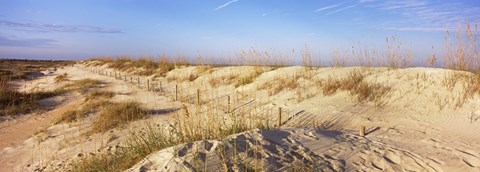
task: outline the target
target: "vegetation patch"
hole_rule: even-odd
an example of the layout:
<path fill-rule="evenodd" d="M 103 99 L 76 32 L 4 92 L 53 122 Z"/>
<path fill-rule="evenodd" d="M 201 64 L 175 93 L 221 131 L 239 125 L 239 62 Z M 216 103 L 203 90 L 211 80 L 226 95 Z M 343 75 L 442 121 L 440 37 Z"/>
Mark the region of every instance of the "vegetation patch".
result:
<path fill-rule="evenodd" d="M 130 133 L 125 144 L 112 153 L 102 153 L 86 157 L 75 162 L 71 166 L 72 171 L 120 171 L 128 169 L 150 154 L 156 151 L 184 143 L 189 143 L 201 140 L 219 139 L 229 135 L 239 133 L 257 128 L 263 130 L 271 130 L 273 124 L 266 119 L 258 118 L 254 120 L 246 120 L 241 116 L 246 114 L 239 115 L 231 114 L 217 114 L 213 112 L 209 112 L 206 116 L 198 114 L 194 111 L 189 111 L 185 104 L 181 110 L 176 113 L 174 122 L 164 125 L 155 125 L 151 123 L 147 123 L 146 128 L 140 131 Z M 131 103 L 127 103 L 118 109 L 119 105 L 113 105 L 117 110 L 115 113 L 113 108 L 110 112 L 105 112 L 105 116 L 96 120 L 101 121 L 114 121 L 122 119 L 128 116 L 136 114 L 137 120 L 143 117 L 137 113 L 122 113 L 125 112 L 133 112 L 141 110 L 136 108 L 125 108 Z M 110 124 L 98 122 L 99 130 L 104 131 L 102 127 Z M 227 115 L 228 120 L 225 120 L 225 115 Z M 111 108 L 104 108 L 109 110 Z"/>
<path fill-rule="evenodd" d="M 90 114 L 94 113 L 99 111 L 99 108 L 106 104 L 106 100 L 114 96 L 114 93 L 112 92 L 96 90 L 93 90 L 86 96 L 85 101 L 79 108 L 73 110 L 69 110 L 63 113 L 55 120 L 54 124 L 56 124 L 64 122 L 72 122 L 79 121 Z"/>
<path fill-rule="evenodd" d="M 82 93 L 86 93 L 91 89 L 99 86 L 102 82 L 98 80 L 87 78 L 85 79 L 83 79 L 75 81 L 72 83 L 67 84 L 62 87 L 61 87 L 56 90 L 65 91 L 74 91 L 76 90 L 81 92 Z"/>
<path fill-rule="evenodd" d="M 353 96 L 356 96 L 356 101 L 361 102 L 368 101 L 377 103 L 391 91 L 391 87 L 386 86 L 376 83 L 369 83 L 364 80 L 365 75 L 356 70 L 350 72 L 346 78 L 336 79 L 330 76 L 323 84 L 323 94 L 328 96 L 335 94 L 338 90 L 347 91 Z"/>
<path fill-rule="evenodd" d="M 54 78 L 54 82 L 57 83 L 59 83 L 69 81 L 68 76 L 68 74 L 66 73 L 62 73 L 64 74 L 58 75 Z"/>
<path fill-rule="evenodd" d="M 127 123 L 146 117 L 147 111 L 143 110 L 137 102 L 113 103 L 108 102 L 108 103 L 103 104 L 101 109 L 97 117 L 92 122 L 92 132 L 96 133 L 97 132 L 104 132 L 108 130 Z"/>
<path fill-rule="evenodd" d="M 59 91 L 50 91 L 28 92 L 19 92 L 15 90 L 11 87 L 10 83 L 6 81 L 0 80 L 0 116 L 7 116 L 20 114 L 27 113 L 42 109 L 42 108 L 38 103 L 39 100 L 56 96 L 62 93 Z"/>

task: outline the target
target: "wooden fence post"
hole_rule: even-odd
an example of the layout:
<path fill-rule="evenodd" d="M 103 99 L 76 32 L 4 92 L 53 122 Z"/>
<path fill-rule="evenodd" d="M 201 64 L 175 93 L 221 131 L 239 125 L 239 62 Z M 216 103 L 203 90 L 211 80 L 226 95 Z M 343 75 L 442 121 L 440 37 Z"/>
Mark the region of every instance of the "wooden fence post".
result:
<path fill-rule="evenodd" d="M 162 83 L 163 82 L 159 81 L 159 90 L 161 94 L 162 96 L 163 94 L 163 92 Z"/>
<path fill-rule="evenodd" d="M 137 84 L 139 88 L 140 86 L 140 80 L 138 76 L 137 78 Z"/>
<path fill-rule="evenodd" d="M 150 88 L 149 79 L 147 79 L 147 90 L 150 91 Z"/>
<path fill-rule="evenodd" d="M 133 83 L 133 77 L 130 77 L 130 83 Z"/>
<path fill-rule="evenodd" d="M 200 91 L 198 88 L 196 93 L 197 97 L 197 106 L 201 105 L 200 104 Z"/>
<path fill-rule="evenodd" d="M 282 111 L 281 107 L 279 107 L 279 111 L 278 124 L 279 129 L 280 128 L 282 124 Z"/>
<path fill-rule="evenodd" d="M 175 101 L 178 101 L 178 86 L 176 83 L 175 88 Z"/>
<path fill-rule="evenodd" d="M 228 95 L 227 98 L 228 99 L 227 106 L 227 113 L 230 113 L 231 109 L 230 110 L 231 100 L 230 95 Z"/>
<path fill-rule="evenodd" d="M 359 131 L 359 135 L 363 137 L 364 135 L 365 137 L 365 126 L 360 126 Z"/>

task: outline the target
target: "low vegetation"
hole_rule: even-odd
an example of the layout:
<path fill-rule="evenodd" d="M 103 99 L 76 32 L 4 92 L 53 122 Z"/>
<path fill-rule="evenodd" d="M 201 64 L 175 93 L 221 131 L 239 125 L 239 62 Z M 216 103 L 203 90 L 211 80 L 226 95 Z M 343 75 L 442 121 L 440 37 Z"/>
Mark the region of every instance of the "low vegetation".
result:
<path fill-rule="evenodd" d="M 21 114 L 28 113 L 43 109 L 43 107 L 38 104 L 39 100 L 59 95 L 62 92 L 58 91 L 49 91 L 27 92 L 19 92 L 12 88 L 10 83 L 2 80 L 0 83 L 0 116 L 7 116 Z"/>
<path fill-rule="evenodd" d="M 63 92 L 59 90 L 49 91 L 23 92 L 19 92 L 12 86 L 11 82 L 16 80 L 25 79 L 33 79 L 44 74 L 39 72 L 41 71 L 50 70 L 72 64 L 74 62 L 64 61 L 54 61 L 16 60 L 0 59 L 0 116 L 7 116 L 28 113 L 43 109 L 38 103 L 39 100 L 56 96 Z"/>
<path fill-rule="evenodd" d="M 54 82 L 57 83 L 59 83 L 69 81 L 68 79 L 68 75 L 67 73 L 63 73 L 65 74 L 58 75 L 54 78 Z"/>
<path fill-rule="evenodd" d="M 85 117 L 89 115 L 99 111 L 99 109 L 105 105 L 108 99 L 114 96 L 114 92 L 103 91 L 96 89 L 87 94 L 84 103 L 80 106 L 78 108 L 69 110 L 63 113 L 55 120 L 54 124 L 56 124 L 64 122 L 71 122 L 80 121 Z"/>
<path fill-rule="evenodd" d="M 92 132 L 104 132 L 108 130 L 128 123 L 146 117 L 148 111 L 142 110 L 137 102 L 112 103 L 108 102 L 103 104 L 99 113 L 96 117 L 92 122 Z"/>
<path fill-rule="evenodd" d="M 365 80 L 365 75 L 360 72 L 356 70 L 351 71 L 347 77 L 338 79 L 330 77 L 323 83 L 323 94 L 328 96 L 334 94 L 339 90 L 348 91 L 350 95 L 355 96 L 358 102 L 371 101 L 369 102 L 379 103 L 384 97 L 388 95 L 388 94 L 392 87 L 385 86 L 377 83 L 370 83 Z M 377 104 L 375 105 L 381 105 Z"/>
<path fill-rule="evenodd" d="M 261 75 L 264 71 L 264 70 L 259 67 L 254 67 L 254 71 L 249 74 L 240 76 L 235 78 L 234 82 L 234 86 L 237 87 L 238 87 L 249 84 L 255 81 L 256 78 Z"/>
<path fill-rule="evenodd" d="M 91 89 L 94 88 L 99 87 L 102 82 L 98 80 L 87 78 L 85 79 L 83 79 L 75 81 L 72 83 L 67 84 L 57 89 L 57 90 L 62 91 L 78 91 L 85 94 L 86 93 Z"/>
<path fill-rule="evenodd" d="M 127 140 L 122 147 L 118 149 L 113 153 L 106 153 L 89 156 L 74 163 L 72 167 L 72 171 L 82 171 L 87 170 L 99 171 L 124 170 L 129 168 L 153 152 L 169 147 L 184 143 L 207 139 L 219 139 L 226 136 L 258 128 L 259 129 L 268 130 L 273 128 L 272 123 L 266 119 L 257 117 L 253 120 L 246 120 L 247 114 L 242 114 L 238 116 L 234 113 L 227 114 L 219 113 L 210 110 L 209 112 L 200 114 L 195 111 L 191 111 L 184 104 L 179 112 L 174 113 L 175 121 L 164 125 L 155 125 L 151 123 L 147 123 L 146 128 L 140 131 L 130 133 Z M 105 108 L 110 112 L 105 112 L 105 117 L 99 117 L 100 121 L 114 121 L 126 118 L 125 121 L 133 115 L 132 119 L 138 119 L 143 117 L 144 113 L 135 113 L 136 115 L 127 112 L 137 112 L 142 110 L 135 108 L 131 103 L 127 103 L 120 108 L 116 105 L 111 107 L 116 109 Z M 109 123 L 98 123 L 93 126 L 99 126 L 98 131 L 105 131 L 102 126 L 109 126 Z"/>

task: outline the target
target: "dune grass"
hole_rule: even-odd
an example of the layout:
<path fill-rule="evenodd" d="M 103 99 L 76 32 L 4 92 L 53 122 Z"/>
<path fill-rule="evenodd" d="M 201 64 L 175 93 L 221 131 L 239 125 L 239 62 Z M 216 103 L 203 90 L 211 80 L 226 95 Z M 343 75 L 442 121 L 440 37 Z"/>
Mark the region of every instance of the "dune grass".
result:
<path fill-rule="evenodd" d="M 98 112 L 101 107 L 106 104 L 106 101 L 110 98 L 114 96 L 114 92 L 104 91 L 103 91 L 96 89 L 86 95 L 84 103 L 80 106 L 78 108 L 69 110 L 63 113 L 56 119 L 55 118 L 54 124 L 62 123 L 65 122 L 69 123 L 70 122 L 79 121 L 90 114 L 95 113 L 93 112 Z"/>
<path fill-rule="evenodd" d="M 58 91 L 49 91 L 27 92 L 20 92 L 13 89 L 8 81 L 0 80 L 0 116 L 8 116 L 20 114 L 28 113 L 43 109 L 43 107 L 38 104 L 39 100 L 59 95 L 62 92 Z"/>
<path fill-rule="evenodd" d="M 99 86 L 103 83 L 99 80 L 87 78 L 85 79 L 77 80 L 67 84 L 57 89 L 57 91 L 65 92 L 66 91 L 79 91 L 80 93 L 87 94 L 90 89 L 99 87 Z"/>
<path fill-rule="evenodd" d="M 59 95 L 63 93 L 61 90 L 47 91 L 25 92 L 20 92 L 13 88 L 11 83 L 17 80 L 30 79 L 35 79 L 35 77 L 30 75 L 45 70 L 53 70 L 60 67 L 73 64 L 71 61 L 54 61 L 32 60 L 14 60 L 2 59 L 0 62 L 0 116 L 6 116 L 29 113 L 44 109 L 38 103 L 39 100 Z"/>
<path fill-rule="evenodd" d="M 64 74 L 58 75 L 54 78 L 54 82 L 57 83 L 59 83 L 69 81 L 68 76 L 68 74 L 66 73 L 62 73 Z"/>
<path fill-rule="evenodd" d="M 357 102 L 363 102 L 367 101 L 376 103 L 379 107 L 381 100 L 391 91 L 391 87 L 376 83 L 370 83 L 365 80 L 366 75 L 357 70 L 353 70 L 344 78 L 337 78 L 329 77 L 324 83 L 323 81 L 322 90 L 323 94 L 327 96 L 335 94 L 339 90 L 344 91 L 348 91 L 350 95 L 355 96 Z"/>
<path fill-rule="evenodd" d="M 174 114 L 175 121 L 162 125 L 157 125 L 147 122 L 144 129 L 139 131 L 131 131 L 123 145 L 113 153 L 104 153 L 86 157 L 76 162 L 71 166 L 73 171 L 82 171 L 86 170 L 101 171 L 121 171 L 129 168 L 153 152 L 169 147 L 184 143 L 187 143 L 201 140 L 218 139 L 234 134 L 250 130 L 257 128 L 267 130 L 274 128 L 265 119 L 249 120 L 244 120 L 246 114 L 238 115 L 233 113 L 229 114 L 217 113 L 213 112 L 211 107 L 209 112 L 200 114 L 195 111 L 191 111 L 184 104 L 180 110 Z M 104 108 L 104 110 L 94 122 L 94 131 L 106 131 L 106 129 L 123 124 L 120 120 L 127 121 L 144 118 L 145 114 L 141 112 L 142 110 L 138 108 L 138 104 L 129 103 L 122 104 L 111 104 Z M 229 120 L 224 120 L 226 114 Z"/>
<path fill-rule="evenodd" d="M 140 119 L 145 118 L 148 112 L 140 108 L 140 104 L 136 102 L 132 102 L 116 103 L 106 102 L 108 103 L 103 104 L 99 113 L 96 117 L 92 122 L 91 126 L 92 130 L 91 131 L 95 133 L 98 132 L 104 132 L 108 130 L 128 123 Z"/>

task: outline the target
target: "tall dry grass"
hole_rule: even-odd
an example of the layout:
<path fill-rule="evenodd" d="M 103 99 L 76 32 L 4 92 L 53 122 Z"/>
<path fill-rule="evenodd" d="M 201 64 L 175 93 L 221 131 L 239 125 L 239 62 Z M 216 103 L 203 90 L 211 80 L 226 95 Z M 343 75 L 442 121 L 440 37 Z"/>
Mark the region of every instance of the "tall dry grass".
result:
<path fill-rule="evenodd" d="M 129 135 L 124 145 L 112 153 L 99 154 L 86 157 L 76 162 L 72 166 L 72 171 L 80 171 L 87 170 L 100 171 L 123 170 L 127 169 L 137 163 L 148 155 L 156 151 L 169 147 L 181 144 L 202 140 L 218 139 L 230 135 L 250 130 L 256 128 L 268 130 L 273 128 L 272 124 L 265 120 L 258 119 L 252 120 L 246 120 L 247 115 L 233 113 L 226 114 L 215 112 L 211 106 L 207 112 L 198 111 L 193 108 L 189 108 L 185 105 L 182 105 L 182 109 L 174 114 L 174 121 L 163 125 L 156 125 L 148 122 L 144 130 L 136 131 L 132 131 Z M 102 112 L 97 120 L 103 122 L 98 124 L 94 122 L 93 126 L 101 127 L 96 131 L 107 131 L 103 129 L 112 128 L 114 123 L 121 119 L 125 121 L 139 119 L 144 117 L 145 113 L 137 113 L 141 110 L 134 106 L 130 107 L 131 102 L 121 106 L 117 104 L 112 106 L 112 108 L 106 108 L 102 117 Z M 111 127 L 104 128 L 106 125 Z"/>
<path fill-rule="evenodd" d="M 141 108 L 139 103 L 135 102 L 131 102 L 115 103 L 106 102 L 102 106 L 100 111 L 92 122 L 91 126 L 92 128 L 91 132 L 104 132 L 108 130 L 128 123 L 137 120 L 141 119 L 146 117 L 147 112 Z"/>
<path fill-rule="evenodd" d="M 445 33 L 444 40 L 445 41 L 444 54 L 445 58 L 444 67 L 457 70 L 468 71 L 479 71 L 480 66 L 479 62 L 478 45 L 478 26 L 476 25 L 473 26 L 467 23 L 463 27 L 459 26 L 455 32 L 453 39 L 451 33 L 447 28 Z"/>
<path fill-rule="evenodd" d="M 322 91 L 324 95 L 330 95 L 335 94 L 338 90 L 347 91 L 349 92 L 349 94 L 356 97 L 356 101 L 361 103 L 366 101 L 375 103 L 373 104 L 378 107 L 383 105 L 382 99 L 388 95 L 391 90 L 391 87 L 387 86 L 377 83 L 370 83 L 365 80 L 366 75 L 357 70 L 353 70 L 346 76 L 348 77 L 340 78 L 329 77 L 326 81 L 322 82 Z"/>
<path fill-rule="evenodd" d="M 43 109 L 43 107 L 38 104 L 39 100 L 47 98 L 56 96 L 62 93 L 61 91 L 49 91 L 27 92 L 22 92 L 16 91 L 8 80 L 0 80 L 0 116 L 9 116 L 21 114 L 28 113 Z"/>

